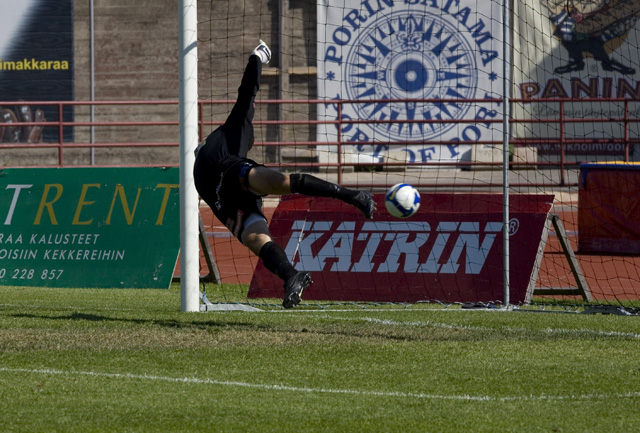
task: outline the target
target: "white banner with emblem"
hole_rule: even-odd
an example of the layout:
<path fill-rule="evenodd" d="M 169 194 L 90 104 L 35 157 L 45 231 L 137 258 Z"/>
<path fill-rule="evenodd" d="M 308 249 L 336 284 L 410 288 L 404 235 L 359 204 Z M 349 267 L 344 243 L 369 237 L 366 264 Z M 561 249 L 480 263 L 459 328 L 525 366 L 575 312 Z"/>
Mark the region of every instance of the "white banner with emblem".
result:
<path fill-rule="evenodd" d="M 317 140 L 333 144 L 319 147 L 320 162 L 336 162 L 337 142 L 343 143 L 344 162 L 467 162 L 477 158 L 473 155 L 478 147 L 465 142 L 483 142 L 482 147 L 490 150 L 496 146 L 489 142 L 502 143 L 502 103 L 478 100 L 502 99 L 502 75 L 503 69 L 502 46 L 502 5 L 496 1 L 470 0 L 318 0 L 318 97 L 328 102 L 318 106 L 318 119 L 322 122 L 318 126 Z M 337 101 L 356 101 L 339 105 Z"/>
<path fill-rule="evenodd" d="M 624 138 L 637 139 L 640 135 L 640 123 L 633 120 L 640 118 L 640 62 L 638 56 L 640 41 L 640 0 L 585 0 L 569 2 L 561 0 L 523 0 L 516 3 L 514 27 L 516 35 L 514 39 L 514 97 L 523 101 L 514 105 L 513 116 L 517 119 L 529 119 L 546 120 L 535 122 L 515 122 L 512 135 L 516 138 L 541 140 L 531 144 L 543 161 L 560 160 L 561 150 L 572 161 L 588 161 L 619 159 L 625 156 Z M 629 148 L 631 160 L 639 160 L 640 144 Z M 561 149 L 561 139 L 566 141 Z M 632 120 L 625 124 L 625 117 Z M 566 123 L 559 124 L 561 117 Z M 558 99 L 564 99 L 562 106 Z"/>

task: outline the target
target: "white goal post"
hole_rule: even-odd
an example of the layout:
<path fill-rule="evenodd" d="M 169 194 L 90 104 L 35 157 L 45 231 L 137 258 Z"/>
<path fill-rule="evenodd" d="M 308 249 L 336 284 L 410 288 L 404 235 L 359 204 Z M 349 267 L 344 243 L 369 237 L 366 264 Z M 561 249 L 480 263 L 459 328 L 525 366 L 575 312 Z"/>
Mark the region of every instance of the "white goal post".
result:
<path fill-rule="evenodd" d="M 179 97 L 180 139 L 180 257 L 181 312 L 193 312 L 200 311 L 199 287 L 199 218 L 198 199 L 192 174 L 195 157 L 193 151 L 197 145 L 198 137 L 198 75 L 197 42 L 197 0 L 179 0 L 178 4 L 179 34 Z"/>

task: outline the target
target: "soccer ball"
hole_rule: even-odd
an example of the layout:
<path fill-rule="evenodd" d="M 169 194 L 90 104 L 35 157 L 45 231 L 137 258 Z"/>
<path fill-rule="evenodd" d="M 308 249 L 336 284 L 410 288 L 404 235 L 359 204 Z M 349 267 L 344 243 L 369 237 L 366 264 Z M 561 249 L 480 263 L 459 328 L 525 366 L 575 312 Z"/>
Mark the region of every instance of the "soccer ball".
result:
<path fill-rule="evenodd" d="M 393 216 L 399 218 L 406 218 L 415 214 L 419 208 L 420 204 L 420 194 L 413 186 L 404 183 L 400 183 L 391 187 L 387 192 L 385 196 L 385 205 L 388 212 Z"/>

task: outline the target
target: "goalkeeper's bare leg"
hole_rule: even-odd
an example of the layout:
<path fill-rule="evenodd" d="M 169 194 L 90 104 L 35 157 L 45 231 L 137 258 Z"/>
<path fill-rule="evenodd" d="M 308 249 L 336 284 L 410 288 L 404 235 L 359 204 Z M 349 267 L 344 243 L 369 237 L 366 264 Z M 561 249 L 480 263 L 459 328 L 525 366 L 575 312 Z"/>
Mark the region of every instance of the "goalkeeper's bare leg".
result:
<path fill-rule="evenodd" d="M 288 176 L 278 171 L 262 166 L 257 166 L 252 168 L 248 175 L 249 188 L 254 193 L 261 196 L 270 194 L 279 195 L 297 193 L 311 196 L 336 198 L 354 206 L 360 210 L 367 219 L 371 219 L 376 208 L 376 205 L 370 193 L 346 188 L 311 175 L 294 173 Z"/>

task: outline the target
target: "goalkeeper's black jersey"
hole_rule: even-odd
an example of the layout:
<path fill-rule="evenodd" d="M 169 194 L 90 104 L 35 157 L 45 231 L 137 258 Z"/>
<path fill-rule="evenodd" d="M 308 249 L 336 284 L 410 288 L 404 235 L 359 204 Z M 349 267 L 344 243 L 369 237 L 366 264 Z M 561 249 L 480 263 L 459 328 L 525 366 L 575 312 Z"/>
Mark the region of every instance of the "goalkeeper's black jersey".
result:
<path fill-rule="evenodd" d="M 209 135 L 197 149 L 194 170 L 194 181 L 200 195 L 212 209 L 220 221 L 228 227 L 240 239 L 244 220 L 252 214 L 262 215 L 262 199 L 248 191 L 247 178 L 249 170 L 258 164 L 246 157 L 254 141 L 254 133 L 252 123 L 255 110 L 254 105 L 256 95 L 258 91 L 262 64 L 258 56 L 251 55 L 238 91 L 238 98 L 226 122 Z"/>

